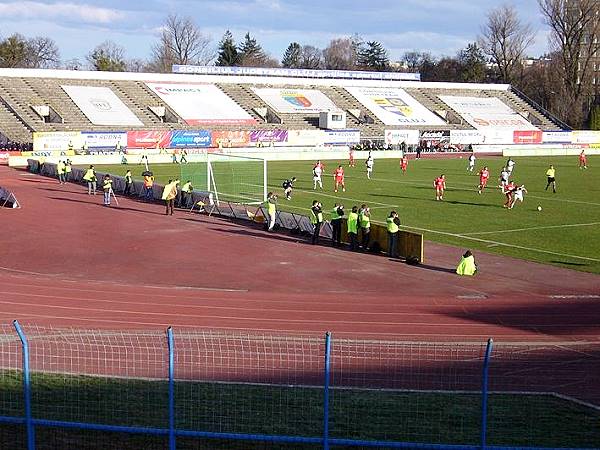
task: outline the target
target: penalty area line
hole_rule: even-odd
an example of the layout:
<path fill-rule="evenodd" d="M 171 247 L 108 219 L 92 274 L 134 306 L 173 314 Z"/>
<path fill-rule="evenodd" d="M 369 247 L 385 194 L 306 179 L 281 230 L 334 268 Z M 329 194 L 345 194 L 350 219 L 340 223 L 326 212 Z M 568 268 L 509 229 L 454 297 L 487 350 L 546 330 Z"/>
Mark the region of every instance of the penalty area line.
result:
<path fill-rule="evenodd" d="M 594 222 L 590 223 L 570 224 L 559 225 L 545 226 L 512 229 L 503 230 L 482 232 L 464 233 L 461 235 L 465 236 L 484 235 L 491 234 L 495 234 L 516 232 L 533 230 L 552 229 L 558 228 L 579 227 L 592 226 L 596 225 L 600 225 L 600 222 Z"/>
<path fill-rule="evenodd" d="M 560 253 L 539 249 L 522 246 L 484 239 L 468 236 L 466 235 L 440 231 L 403 225 L 400 227 L 421 231 L 444 235 L 488 244 L 493 244 L 496 246 L 500 246 L 547 254 L 564 257 L 596 262 L 600 262 L 600 259 Z"/>

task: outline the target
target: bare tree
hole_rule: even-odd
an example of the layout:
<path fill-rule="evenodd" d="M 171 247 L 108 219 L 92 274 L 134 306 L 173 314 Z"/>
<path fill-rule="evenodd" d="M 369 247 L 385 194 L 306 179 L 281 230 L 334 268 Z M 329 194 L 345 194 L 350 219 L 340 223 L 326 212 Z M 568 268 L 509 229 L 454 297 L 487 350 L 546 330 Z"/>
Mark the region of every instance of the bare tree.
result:
<path fill-rule="evenodd" d="M 124 54 L 125 53 L 124 48 L 111 41 L 105 41 L 96 47 L 88 54 L 86 58 L 92 69 L 92 70 L 120 72 L 125 71 L 127 65 Z"/>
<path fill-rule="evenodd" d="M 551 30 L 550 41 L 554 51 L 559 55 L 560 61 L 559 68 L 566 96 L 562 99 L 571 111 L 567 120 L 573 127 L 581 126 L 583 120 L 585 101 L 591 92 L 592 64 L 594 59 L 598 57 L 597 53 L 600 48 L 600 22 L 597 15 L 599 6 L 597 0 L 538 0 L 540 10 Z"/>
<path fill-rule="evenodd" d="M 48 37 L 36 37 L 28 40 L 28 44 L 29 54 L 28 59 L 29 67 L 34 68 L 57 68 L 60 63 L 60 54 L 57 46 L 54 40 Z"/>
<path fill-rule="evenodd" d="M 522 23 L 514 6 L 505 4 L 487 13 L 487 22 L 482 26 L 479 44 L 483 51 L 497 66 L 500 80 L 507 83 L 512 83 L 516 80 L 522 66 L 522 60 L 528 47 L 532 44 L 535 36 L 531 25 Z"/>
<path fill-rule="evenodd" d="M 301 52 L 300 65 L 301 68 L 310 69 L 320 69 L 322 66 L 322 50 L 313 46 L 308 45 L 304 45 Z"/>
<path fill-rule="evenodd" d="M 152 56 L 151 67 L 155 70 L 161 72 L 170 72 L 172 64 L 196 64 L 205 65 L 212 61 L 215 57 L 215 50 L 211 45 L 211 38 L 203 34 L 195 23 L 191 17 L 181 17 L 177 15 L 169 15 L 165 23 L 162 28 L 158 43 L 155 44 L 152 50 Z"/>
<path fill-rule="evenodd" d="M 0 42 L 0 67 L 44 68 L 53 68 L 58 67 L 60 60 L 59 50 L 54 40 L 47 37 L 37 37 L 29 39 L 17 33 Z"/>
<path fill-rule="evenodd" d="M 357 55 L 355 46 L 353 40 L 350 38 L 336 38 L 331 41 L 328 46 L 323 51 L 323 64 L 326 69 L 341 70 L 352 70 L 356 68 Z"/>

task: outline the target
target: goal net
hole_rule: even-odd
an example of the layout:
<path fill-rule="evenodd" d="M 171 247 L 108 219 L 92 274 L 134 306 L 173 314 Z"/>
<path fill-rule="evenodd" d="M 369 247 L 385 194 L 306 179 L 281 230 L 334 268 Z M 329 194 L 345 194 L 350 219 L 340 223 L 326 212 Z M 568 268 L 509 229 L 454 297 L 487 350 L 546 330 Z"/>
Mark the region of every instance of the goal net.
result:
<path fill-rule="evenodd" d="M 259 204 L 266 200 L 267 188 L 267 164 L 265 159 L 242 156 L 206 153 L 188 164 L 180 164 L 181 175 L 180 179 L 182 183 L 191 181 L 195 190 L 204 191 L 212 195 L 216 202 L 229 202 L 245 204 Z"/>

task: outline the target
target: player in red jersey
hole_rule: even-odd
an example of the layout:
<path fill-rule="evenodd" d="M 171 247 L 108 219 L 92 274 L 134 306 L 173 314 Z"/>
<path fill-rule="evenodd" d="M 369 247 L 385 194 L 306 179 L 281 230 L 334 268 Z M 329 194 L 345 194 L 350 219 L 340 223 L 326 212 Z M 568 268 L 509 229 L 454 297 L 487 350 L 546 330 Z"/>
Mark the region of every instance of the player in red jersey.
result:
<path fill-rule="evenodd" d="M 406 155 L 405 155 L 401 158 L 400 162 L 400 166 L 403 174 L 407 173 L 406 172 L 407 167 L 408 163 L 408 159 Z"/>
<path fill-rule="evenodd" d="M 355 167 L 354 150 L 351 148 L 350 147 L 349 154 L 349 167 Z"/>
<path fill-rule="evenodd" d="M 344 171 L 342 165 L 339 165 L 333 173 L 335 182 L 335 192 L 338 192 L 338 187 L 341 185 L 343 193 L 344 191 L 345 193 L 344 175 Z"/>
<path fill-rule="evenodd" d="M 445 179 L 445 175 L 443 174 L 435 179 L 433 184 L 436 190 L 436 200 L 443 200 L 443 196 L 445 188 L 446 188 Z"/>
<path fill-rule="evenodd" d="M 479 181 L 478 192 L 480 195 L 485 187 L 486 187 L 490 174 L 489 170 L 487 166 L 483 166 L 485 167 L 479 171 Z"/>
<path fill-rule="evenodd" d="M 587 169 L 587 159 L 584 150 L 582 150 L 579 156 L 579 169 Z"/>
<path fill-rule="evenodd" d="M 507 183 L 507 184 L 503 186 L 503 192 L 505 195 L 507 199 L 503 206 L 505 208 L 510 208 L 510 206 L 513 202 L 513 197 L 514 191 L 518 188 L 512 180 Z"/>

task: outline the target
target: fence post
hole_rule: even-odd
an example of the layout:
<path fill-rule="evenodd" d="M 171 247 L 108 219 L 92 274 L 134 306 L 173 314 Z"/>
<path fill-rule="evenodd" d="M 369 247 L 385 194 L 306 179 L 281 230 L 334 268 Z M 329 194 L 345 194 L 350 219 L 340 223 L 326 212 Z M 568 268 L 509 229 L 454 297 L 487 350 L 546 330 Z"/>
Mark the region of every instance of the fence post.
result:
<path fill-rule="evenodd" d="M 491 337 L 487 342 L 482 374 L 482 398 L 481 421 L 481 449 L 484 450 L 486 449 L 487 435 L 487 411 L 488 389 L 489 362 L 492 351 L 493 345 L 493 340 Z"/>
<path fill-rule="evenodd" d="M 331 342 L 331 332 L 327 331 L 325 337 L 325 350 L 324 385 L 324 395 L 323 440 L 323 450 L 329 450 L 329 393 L 330 371 Z"/>
<path fill-rule="evenodd" d="M 174 339 L 172 327 L 167 328 L 168 348 L 168 401 L 169 427 L 169 450 L 176 450 L 175 425 L 175 410 L 174 387 Z"/>
<path fill-rule="evenodd" d="M 23 374 L 23 385 L 25 409 L 25 413 L 27 436 L 27 446 L 28 450 L 35 450 L 35 433 L 34 426 L 32 422 L 31 395 L 30 373 L 29 360 L 29 348 L 27 339 L 20 325 L 17 320 L 13 320 L 13 324 L 22 344 Z"/>

